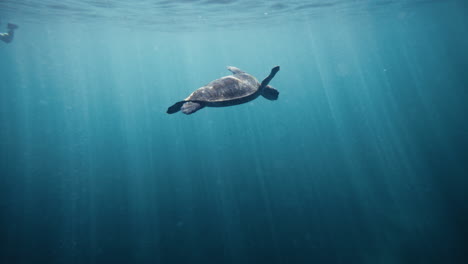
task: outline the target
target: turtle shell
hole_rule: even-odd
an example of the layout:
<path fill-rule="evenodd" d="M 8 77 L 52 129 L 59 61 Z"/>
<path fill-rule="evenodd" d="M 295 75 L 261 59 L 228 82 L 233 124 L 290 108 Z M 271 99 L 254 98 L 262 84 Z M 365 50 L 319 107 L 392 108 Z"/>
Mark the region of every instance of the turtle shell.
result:
<path fill-rule="evenodd" d="M 246 73 L 240 73 L 232 75 L 223 77 L 219 79 L 215 80 L 200 88 L 193 92 L 190 96 L 185 99 L 185 101 L 219 102 L 224 102 L 238 99 L 242 98 L 247 97 L 257 92 L 260 84 L 254 77 Z"/>

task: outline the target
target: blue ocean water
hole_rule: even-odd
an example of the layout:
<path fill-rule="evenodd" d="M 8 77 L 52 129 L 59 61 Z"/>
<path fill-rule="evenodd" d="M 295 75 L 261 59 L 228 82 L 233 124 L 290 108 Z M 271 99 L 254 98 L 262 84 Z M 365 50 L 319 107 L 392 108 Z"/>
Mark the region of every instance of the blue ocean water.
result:
<path fill-rule="evenodd" d="M 229 0 L 130 1 L 105 0 L 28 1 L 0 0 L 1 33 L 8 21 L 20 25 L 11 44 L 0 43 L 0 263 L 397 263 L 468 263 L 468 128 L 467 121 L 468 105 L 468 7 L 466 1 L 449 0 L 269 1 Z M 222 108 L 205 108 L 192 115 L 166 114 L 167 107 L 189 95 L 194 90 L 215 79 L 229 74 L 227 65 L 235 65 L 262 80 L 276 64 L 282 68 L 270 84 L 281 92 L 276 102 L 259 98 L 247 104 Z"/>

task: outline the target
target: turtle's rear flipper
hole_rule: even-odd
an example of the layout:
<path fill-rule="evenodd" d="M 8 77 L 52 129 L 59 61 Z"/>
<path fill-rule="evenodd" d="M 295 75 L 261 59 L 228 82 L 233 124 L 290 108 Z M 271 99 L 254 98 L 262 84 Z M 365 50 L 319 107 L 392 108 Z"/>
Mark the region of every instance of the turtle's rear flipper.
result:
<path fill-rule="evenodd" d="M 175 113 L 181 110 L 182 105 L 186 102 L 185 101 L 181 101 L 176 103 L 175 104 L 168 108 L 166 113 L 171 114 Z"/>
<path fill-rule="evenodd" d="M 11 30 L 14 30 L 18 28 L 18 26 L 16 24 L 8 23 L 7 28 Z"/>
<path fill-rule="evenodd" d="M 203 108 L 205 106 L 201 104 L 196 102 L 187 102 L 183 104 L 181 110 L 184 114 L 191 114 Z"/>

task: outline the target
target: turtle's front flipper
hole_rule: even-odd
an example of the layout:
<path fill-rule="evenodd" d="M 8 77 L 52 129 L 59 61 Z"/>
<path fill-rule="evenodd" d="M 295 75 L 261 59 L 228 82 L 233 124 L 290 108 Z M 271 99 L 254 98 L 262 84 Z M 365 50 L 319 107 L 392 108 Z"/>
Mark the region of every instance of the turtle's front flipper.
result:
<path fill-rule="evenodd" d="M 261 89 L 265 88 L 273 78 L 280 69 L 280 66 L 275 66 L 271 71 L 270 75 L 262 81 L 260 88 Z"/>
<path fill-rule="evenodd" d="M 203 108 L 204 106 L 203 104 L 195 102 L 187 102 L 182 105 L 181 110 L 184 114 L 191 114 Z"/>

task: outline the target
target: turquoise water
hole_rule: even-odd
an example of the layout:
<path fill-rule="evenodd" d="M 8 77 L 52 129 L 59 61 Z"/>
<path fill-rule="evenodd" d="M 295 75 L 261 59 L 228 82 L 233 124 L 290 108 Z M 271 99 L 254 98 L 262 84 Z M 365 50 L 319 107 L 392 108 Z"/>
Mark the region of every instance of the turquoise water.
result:
<path fill-rule="evenodd" d="M 8 21 L 20 25 L 11 44 L 0 43 L 0 263 L 412 263 L 467 263 L 468 126 L 466 122 L 468 75 L 468 9 L 465 1 L 194 1 L 60 1 L 0 1 L 1 33 Z M 205 108 L 192 115 L 166 114 L 166 108 L 208 82 L 228 74 L 227 65 L 237 66 L 262 80 L 276 64 L 282 68 L 270 84 L 281 92 L 276 102 L 259 98 L 247 104 L 223 108 Z"/>

